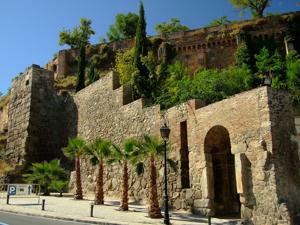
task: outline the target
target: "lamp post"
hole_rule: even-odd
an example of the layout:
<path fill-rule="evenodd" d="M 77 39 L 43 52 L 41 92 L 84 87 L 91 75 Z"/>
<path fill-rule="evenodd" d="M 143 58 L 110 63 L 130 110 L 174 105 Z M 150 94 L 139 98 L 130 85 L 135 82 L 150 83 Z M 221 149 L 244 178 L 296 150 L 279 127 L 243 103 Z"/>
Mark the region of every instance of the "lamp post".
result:
<path fill-rule="evenodd" d="M 170 223 L 169 215 L 168 198 L 167 181 L 167 141 L 169 138 L 170 130 L 166 123 L 164 123 L 164 124 L 160 129 L 161 137 L 163 138 L 164 142 L 164 180 L 164 224 L 165 224 L 169 225 Z"/>
<path fill-rule="evenodd" d="M 265 86 L 269 86 L 270 88 L 272 81 L 272 79 L 268 76 L 267 75 L 264 79 L 263 84 Z"/>

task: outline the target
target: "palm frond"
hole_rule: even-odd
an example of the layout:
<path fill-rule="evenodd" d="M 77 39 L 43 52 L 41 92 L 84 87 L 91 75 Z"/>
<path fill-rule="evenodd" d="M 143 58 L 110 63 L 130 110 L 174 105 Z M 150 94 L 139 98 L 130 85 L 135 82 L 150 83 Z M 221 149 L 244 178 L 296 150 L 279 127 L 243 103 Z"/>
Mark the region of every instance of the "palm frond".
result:
<path fill-rule="evenodd" d="M 77 156 L 80 156 L 83 152 L 84 147 L 86 144 L 84 140 L 84 139 L 77 137 L 75 138 L 69 138 L 68 141 L 68 146 L 64 148 L 63 147 L 63 151 L 66 157 L 71 158 L 69 159 L 73 159 Z"/>
<path fill-rule="evenodd" d="M 111 141 L 100 139 L 102 138 L 97 138 L 96 140 L 85 149 L 87 154 L 91 156 L 92 156 L 91 161 L 93 163 L 95 163 L 97 161 L 103 160 L 104 158 L 108 158 L 111 154 Z"/>

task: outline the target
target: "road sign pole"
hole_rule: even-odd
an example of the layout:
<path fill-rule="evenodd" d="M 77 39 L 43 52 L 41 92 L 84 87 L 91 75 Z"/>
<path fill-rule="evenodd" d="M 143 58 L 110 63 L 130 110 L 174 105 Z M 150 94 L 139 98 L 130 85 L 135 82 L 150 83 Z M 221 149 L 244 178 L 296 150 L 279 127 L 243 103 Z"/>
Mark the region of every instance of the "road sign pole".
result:
<path fill-rule="evenodd" d="M 7 205 L 9 205 L 9 199 L 10 195 L 8 193 L 7 196 L 7 203 L 6 201 Z"/>
<path fill-rule="evenodd" d="M 91 204 L 90 213 L 90 217 L 93 217 L 94 204 Z"/>
<path fill-rule="evenodd" d="M 43 199 L 42 202 L 42 209 L 44 212 L 45 208 L 45 199 Z"/>

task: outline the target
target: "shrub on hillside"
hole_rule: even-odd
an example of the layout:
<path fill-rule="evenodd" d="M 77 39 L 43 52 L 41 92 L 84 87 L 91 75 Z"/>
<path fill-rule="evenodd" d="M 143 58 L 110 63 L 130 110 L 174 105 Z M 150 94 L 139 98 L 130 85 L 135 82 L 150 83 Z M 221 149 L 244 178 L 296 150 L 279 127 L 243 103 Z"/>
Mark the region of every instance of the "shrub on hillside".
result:
<path fill-rule="evenodd" d="M 23 175 L 24 179 L 27 183 L 30 183 L 39 184 L 44 195 L 49 195 L 50 193 L 51 187 L 56 187 L 55 183 L 58 181 L 66 182 L 68 177 L 66 171 L 62 168 L 60 166 L 60 160 L 56 159 L 53 160 L 47 163 L 46 161 L 41 163 L 33 163 L 31 168 L 30 169 L 30 173 L 26 174 Z"/>
<path fill-rule="evenodd" d="M 213 69 L 201 70 L 195 73 L 194 78 L 190 79 L 187 67 L 183 64 L 179 62 L 176 62 L 168 67 L 168 71 L 169 75 L 164 85 L 160 95 L 157 99 L 157 103 L 161 104 L 164 109 L 186 101 L 190 99 L 200 99 L 205 101 L 208 103 L 212 103 L 223 99 L 234 94 L 250 89 L 253 79 L 250 71 L 246 66 L 238 67 L 230 67 L 226 69 Z"/>

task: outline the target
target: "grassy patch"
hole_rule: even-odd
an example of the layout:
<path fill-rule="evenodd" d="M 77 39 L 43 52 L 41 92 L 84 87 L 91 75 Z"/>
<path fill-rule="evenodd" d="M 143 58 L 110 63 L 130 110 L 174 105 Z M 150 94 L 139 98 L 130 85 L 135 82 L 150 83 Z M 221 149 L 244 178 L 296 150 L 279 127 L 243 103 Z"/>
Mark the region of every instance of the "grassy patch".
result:
<path fill-rule="evenodd" d="M 54 85 L 56 89 L 71 89 L 75 88 L 76 84 L 77 77 L 75 76 L 67 76 L 66 78 L 60 79 L 55 81 L 55 85 Z"/>

